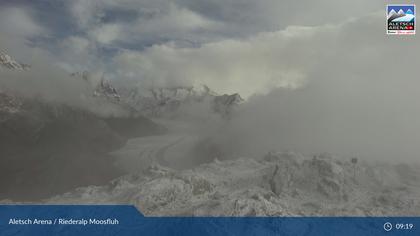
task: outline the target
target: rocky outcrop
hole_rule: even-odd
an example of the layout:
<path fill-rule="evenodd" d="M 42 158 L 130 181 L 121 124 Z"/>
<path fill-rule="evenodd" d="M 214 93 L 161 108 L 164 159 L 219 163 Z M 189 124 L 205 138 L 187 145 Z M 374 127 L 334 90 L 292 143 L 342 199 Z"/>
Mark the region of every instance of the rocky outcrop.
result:
<path fill-rule="evenodd" d="M 82 94 L 85 96 L 90 96 L 103 100 L 104 102 L 119 103 L 121 98 L 121 97 L 117 90 L 111 83 L 109 80 L 105 79 L 103 75 L 100 77 L 99 81 L 95 81 L 95 80 L 91 74 L 87 71 L 82 71 L 80 72 L 75 72 L 70 74 L 70 76 L 81 80 L 85 82 L 85 85 L 87 90 L 86 93 L 88 94 Z"/>
<path fill-rule="evenodd" d="M 107 99 L 112 101 L 119 102 L 121 98 L 120 94 L 117 91 L 111 84 L 109 81 L 102 78 L 100 82 L 96 87 L 93 94 L 95 97 L 99 97 Z"/>
<path fill-rule="evenodd" d="M 10 56 L 2 52 L 0 52 L 0 70 L 3 66 L 3 68 L 15 70 L 26 70 L 30 69 L 30 65 L 20 63 L 16 61 Z"/>
<path fill-rule="evenodd" d="M 226 94 L 218 96 L 214 96 L 212 104 L 213 106 L 213 110 L 217 113 L 221 114 L 224 117 L 230 117 L 231 114 L 237 106 L 243 103 L 244 101 L 240 95 L 236 93 L 231 95 Z"/>
<path fill-rule="evenodd" d="M 95 186 L 83 188 L 46 200 L 47 203 L 114 203 L 135 204 L 145 215 L 162 216 L 312 216 L 378 216 L 417 215 L 420 209 L 420 192 L 418 183 L 405 183 L 406 176 L 400 172 L 402 167 L 406 173 L 415 173 L 416 166 L 380 165 L 363 162 L 354 166 L 350 160 L 344 160 L 325 154 L 309 157 L 290 152 L 275 153 L 271 152 L 261 159 L 243 159 L 220 161 L 204 164 L 190 170 L 177 171 L 155 165 L 151 166 L 143 172 L 124 176 L 104 186 Z M 392 179 L 394 182 L 378 183 L 382 180 Z M 354 176 L 354 167 L 357 171 L 356 180 Z"/>

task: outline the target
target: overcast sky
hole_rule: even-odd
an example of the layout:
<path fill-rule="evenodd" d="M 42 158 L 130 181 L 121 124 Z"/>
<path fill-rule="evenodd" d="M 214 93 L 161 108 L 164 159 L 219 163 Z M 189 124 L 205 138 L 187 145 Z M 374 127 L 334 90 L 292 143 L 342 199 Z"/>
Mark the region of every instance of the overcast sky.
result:
<path fill-rule="evenodd" d="M 384 18 L 386 2 L 358 0 L 352 1 L 322 1 L 234 0 L 82 0 L 68 1 L 60 0 L 18 0 L 0 2 L 0 48 L 22 61 L 33 61 L 33 49 L 41 49 L 50 54 L 51 59 L 55 64 L 68 71 L 93 70 L 104 70 L 110 78 L 129 78 L 153 85 L 207 84 L 218 92 L 240 92 L 245 98 L 255 93 L 265 93 L 273 87 L 286 87 L 295 88 L 303 85 L 308 78 L 309 70 L 322 60 L 335 56 L 335 52 L 356 42 L 351 50 L 361 50 L 373 43 L 383 45 L 380 51 L 391 50 L 385 42 L 394 40 L 384 34 Z M 353 25 L 358 20 L 360 25 Z"/>
<path fill-rule="evenodd" d="M 141 86 L 171 86 L 205 84 L 220 93 L 238 92 L 249 101 L 242 111 L 245 117 L 253 118 L 237 120 L 238 128 L 251 127 L 257 122 L 268 124 L 251 133 L 260 135 L 258 140 L 266 140 L 264 148 L 275 147 L 281 141 L 283 148 L 331 151 L 357 155 L 418 159 L 418 144 L 420 140 L 420 80 L 419 76 L 420 42 L 418 36 L 387 36 L 385 29 L 385 7 L 388 1 L 366 0 L 343 1 L 245 0 L 91 0 L 62 1 L 58 0 L 18 0 L 0 2 L 0 49 L 26 63 L 35 64 L 41 60 L 68 72 L 85 70 L 102 71 L 111 79 L 136 81 Z M 244 137 L 253 136 L 245 131 Z"/>

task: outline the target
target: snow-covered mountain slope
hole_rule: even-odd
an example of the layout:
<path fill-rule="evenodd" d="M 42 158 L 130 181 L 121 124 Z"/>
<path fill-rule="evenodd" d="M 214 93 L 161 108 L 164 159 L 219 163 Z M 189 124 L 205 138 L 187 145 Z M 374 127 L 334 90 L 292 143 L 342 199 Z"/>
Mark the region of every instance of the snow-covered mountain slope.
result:
<path fill-rule="evenodd" d="M 10 56 L 2 52 L 0 52 L 0 69 L 3 68 L 18 70 L 26 70 L 30 68 L 30 66 L 29 65 L 20 63 L 16 61 Z"/>
<path fill-rule="evenodd" d="M 109 80 L 105 79 L 103 74 L 98 80 L 87 71 L 79 72 L 71 73 L 70 76 L 80 80 L 85 81 L 86 91 L 80 91 L 83 95 L 88 97 L 91 96 L 107 102 L 115 103 L 115 104 L 119 103 L 121 97 L 117 90 L 111 83 Z"/>
<path fill-rule="evenodd" d="M 420 211 L 419 175 L 415 170 L 418 166 L 369 163 L 352 164 L 350 160 L 342 160 L 326 155 L 307 157 L 289 152 L 284 153 L 270 153 L 260 160 L 244 159 L 217 161 L 199 166 L 190 170 L 176 171 L 153 164 L 144 172 L 137 174 L 131 174 L 115 180 L 105 186 L 93 186 L 83 188 L 46 200 L 46 203 L 83 203 L 101 204 L 114 203 L 135 204 L 145 215 L 164 216 L 178 215 L 213 216 L 253 216 L 338 215 L 370 216 L 417 215 Z"/>
<path fill-rule="evenodd" d="M 151 117 L 167 117 L 179 115 L 179 114 L 184 108 L 189 111 L 189 107 L 199 106 L 208 108 L 208 112 L 218 113 L 223 116 L 229 115 L 236 106 L 243 102 L 243 100 L 239 94 L 226 95 L 219 95 L 206 86 L 202 85 L 197 87 L 182 87 L 160 88 L 138 89 L 140 88 L 128 89 L 123 89 L 121 92 L 121 100 L 137 111 Z"/>
<path fill-rule="evenodd" d="M 168 117 L 172 118 L 181 115 L 185 116 L 189 112 L 194 113 L 193 109 L 197 110 L 218 114 L 225 118 L 229 116 L 236 106 L 242 103 L 243 101 L 239 94 L 223 95 L 219 95 L 204 85 L 196 87 L 177 87 L 145 88 L 133 87 L 135 88 L 119 87 L 118 89 L 108 80 L 103 77 L 97 78 L 87 71 L 72 73 L 71 76 L 84 81 L 86 86 L 86 91 L 81 91 L 83 96 L 97 98 L 98 101 L 115 104 L 124 109 L 131 115 L 141 114 L 153 118 L 157 118 Z"/>
<path fill-rule="evenodd" d="M 94 92 L 94 96 L 98 97 L 102 97 L 108 100 L 119 102 L 121 97 L 117 91 L 111 84 L 109 81 L 102 78 L 100 82 L 96 87 Z"/>
<path fill-rule="evenodd" d="M 0 122 L 8 118 L 8 115 L 17 113 L 20 111 L 22 104 L 22 99 L 15 95 L 4 90 L 4 88 L 0 88 Z M 10 56 L 0 51 L 0 70 L 3 69 L 15 71 L 27 70 L 30 69 L 30 65 L 22 64 L 17 62 Z"/>

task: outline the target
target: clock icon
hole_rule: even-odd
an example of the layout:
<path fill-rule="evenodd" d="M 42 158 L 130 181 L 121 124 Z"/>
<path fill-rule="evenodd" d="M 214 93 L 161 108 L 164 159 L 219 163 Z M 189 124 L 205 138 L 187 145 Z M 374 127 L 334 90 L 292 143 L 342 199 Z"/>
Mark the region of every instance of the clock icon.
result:
<path fill-rule="evenodd" d="M 393 227 L 391 223 L 390 222 L 386 222 L 388 223 L 385 223 L 383 227 L 385 231 L 389 232 L 390 231 L 391 231 Z"/>

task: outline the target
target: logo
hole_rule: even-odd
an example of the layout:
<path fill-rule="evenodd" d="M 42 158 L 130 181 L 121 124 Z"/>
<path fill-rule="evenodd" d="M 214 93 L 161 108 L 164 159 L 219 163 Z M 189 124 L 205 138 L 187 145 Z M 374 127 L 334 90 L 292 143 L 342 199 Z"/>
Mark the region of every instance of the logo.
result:
<path fill-rule="evenodd" d="M 398 5 L 387 5 L 387 34 L 393 35 L 398 34 L 396 35 L 402 34 L 407 35 L 405 34 L 414 35 L 415 33 L 416 21 L 415 17 L 416 11 L 414 4 L 400 4 Z"/>

